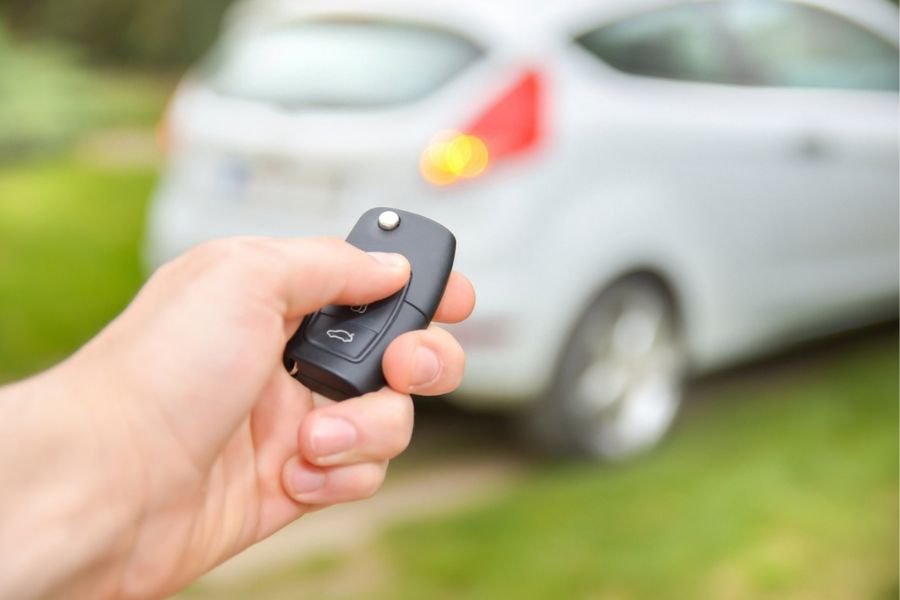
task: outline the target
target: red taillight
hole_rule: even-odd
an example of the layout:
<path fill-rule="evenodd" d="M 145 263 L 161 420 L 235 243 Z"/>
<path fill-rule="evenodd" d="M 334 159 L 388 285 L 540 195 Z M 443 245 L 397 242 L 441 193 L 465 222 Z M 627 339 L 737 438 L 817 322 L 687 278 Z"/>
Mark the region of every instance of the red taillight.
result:
<path fill-rule="evenodd" d="M 465 132 L 483 140 L 488 150 L 491 159 L 493 160 L 527 151 L 536 145 L 540 137 L 541 87 L 539 75 L 535 70 L 529 70 L 505 93 L 491 104 L 469 127 L 465 128 Z"/>
<path fill-rule="evenodd" d="M 462 179 L 470 179 L 478 176 L 499 159 L 524 153 L 538 146 L 542 133 L 543 87 L 539 73 L 535 70 L 527 70 L 515 83 L 496 99 L 467 127 L 460 131 L 443 131 L 433 138 L 421 156 L 420 171 L 425 179 L 436 185 L 446 185 Z"/>

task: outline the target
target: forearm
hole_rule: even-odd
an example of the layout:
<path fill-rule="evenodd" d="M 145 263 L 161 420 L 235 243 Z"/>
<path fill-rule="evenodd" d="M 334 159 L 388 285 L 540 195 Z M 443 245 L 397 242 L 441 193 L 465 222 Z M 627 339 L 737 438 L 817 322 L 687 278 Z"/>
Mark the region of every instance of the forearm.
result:
<path fill-rule="evenodd" d="M 129 523 L 136 518 L 129 501 L 109 484 L 120 459 L 111 452 L 106 441 L 94 429 L 90 408 L 80 401 L 71 400 L 79 383 L 67 381 L 64 373 L 52 372 L 0 390 L 0 476 L 3 492 L 0 496 L 0 558 L 4 562 L 0 574 L 0 597 L 104 597 L 115 593 L 118 573 L 127 554 Z"/>

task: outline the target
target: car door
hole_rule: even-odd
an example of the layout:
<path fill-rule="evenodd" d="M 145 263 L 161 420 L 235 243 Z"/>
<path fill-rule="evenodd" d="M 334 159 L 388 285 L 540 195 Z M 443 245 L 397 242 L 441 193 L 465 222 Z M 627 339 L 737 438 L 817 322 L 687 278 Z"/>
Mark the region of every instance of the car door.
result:
<path fill-rule="evenodd" d="M 560 184 L 560 196 L 587 199 L 574 212 L 591 214 L 586 220 L 596 223 L 599 253 L 626 268 L 660 266 L 679 291 L 694 362 L 710 365 L 761 347 L 785 326 L 785 306 L 798 304 L 780 285 L 785 261 L 782 228 L 804 212 L 799 205 L 783 201 L 785 189 L 799 189 L 808 184 L 782 157 L 786 128 L 796 127 L 789 120 L 772 118 L 770 108 L 762 104 L 760 90 L 748 86 L 733 45 L 722 25 L 723 2 L 659 2 L 613 18 L 598 17 L 594 26 L 573 25 L 574 41 L 565 90 L 559 95 L 568 103 L 561 108 L 561 137 L 567 141 L 561 161 L 579 170 Z"/>
<path fill-rule="evenodd" d="M 775 0 L 666 3 L 584 29 L 575 39 L 604 69 L 575 55 L 570 80 L 583 79 L 563 113 L 569 113 L 570 161 L 597 178 L 605 192 L 592 195 L 613 203 L 605 218 L 620 221 L 617 237 L 644 237 L 644 245 L 667 245 L 667 258 L 680 257 L 694 273 L 702 305 L 688 306 L 709 340 L 705 345 L 727 353 L 733 345 L 753 346 L 787 329 L 818 325 L 836 316 L 836 311 L 896 288 L 896 266 L 892 276 L 885 266 L 896 252 L 896 175 L 890 180 L 891 154 L 896 152 L 896 131 L 882 105 L 890 101 L 890 92 L 775 85 L 760 78 L 752 40 L 738 27 L 742 20 L 751 25 L 764 9 L 776 11 L 794 5 Z M 783 17 L 776 28 L 790 38 L 800 25 Z M 796 66 L 804 74 L 813 66 L 801 64 Z"/>
<path fill-rule="evenodd" d="M 771 0 L 740 0 L 722 4 L 721 25 L 729 34 L 748 83 L 753 87 L 765 123 L 784 123 L 783 138 L 773 141 L 773 158 L 783 166 L 770 165 L 774 180 L 764 184 L 783 207 L 773 207 L 770 227 L 779 234 L 771 238 L 770 250 L 782 260 L 775 262 L 776 290 L 773 301 L 801 320 L 813 307 L 833 315 L 870 300 L 889 299 L 897 291 L 898 217 L 898 52 L 896 41 L 837 14 L 809 4 Z"/>

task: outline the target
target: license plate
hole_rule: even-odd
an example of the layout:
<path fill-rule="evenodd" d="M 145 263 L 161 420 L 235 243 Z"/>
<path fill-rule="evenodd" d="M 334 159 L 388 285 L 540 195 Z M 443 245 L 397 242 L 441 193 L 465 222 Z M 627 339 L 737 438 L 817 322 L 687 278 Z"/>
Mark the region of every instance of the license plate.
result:
<path fill-rule="evenodd" d="M 337 190 L 337 177 L 334 171 L 286 162 L 267 161 L 251 165 L 234 162 L 225 166 L 227 173 L 225 179 L 232 184 L 234 202 L 253 210 L 270 210 L 284 212 L 312 214 L 328 214 L 336 210 Z"/>

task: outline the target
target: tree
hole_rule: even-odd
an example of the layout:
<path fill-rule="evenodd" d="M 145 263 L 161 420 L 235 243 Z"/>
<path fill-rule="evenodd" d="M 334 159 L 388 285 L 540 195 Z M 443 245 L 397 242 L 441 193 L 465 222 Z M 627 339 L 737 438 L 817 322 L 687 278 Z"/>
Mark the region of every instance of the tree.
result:
<path fill-rule="evenodd" d="M 215 38 L 222 16 L 233 0 L 77 0 L 0 0 L 0 12 L 14 31 L 28 34 L 49 35 L 71 41 L 85 48 L 93 58 L 109 62 L 124 62 L 154 65 L 183 65 L 196 59 Z"/>

